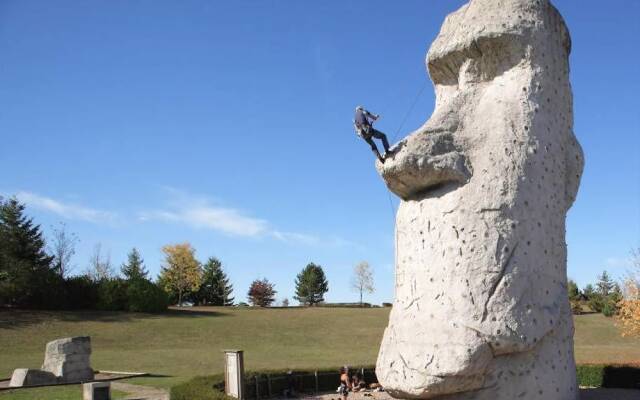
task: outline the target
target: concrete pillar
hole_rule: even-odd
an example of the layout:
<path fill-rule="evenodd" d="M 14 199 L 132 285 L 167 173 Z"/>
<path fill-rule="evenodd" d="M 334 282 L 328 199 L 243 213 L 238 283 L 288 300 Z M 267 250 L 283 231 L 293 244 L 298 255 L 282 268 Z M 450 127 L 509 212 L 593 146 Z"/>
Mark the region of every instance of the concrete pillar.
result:
<path fill-rule="evenodd" d="M 244 371 L 243 350 L 224 350 L 225 358 L 225 393 L 240 400 L 244 400 Z"/>

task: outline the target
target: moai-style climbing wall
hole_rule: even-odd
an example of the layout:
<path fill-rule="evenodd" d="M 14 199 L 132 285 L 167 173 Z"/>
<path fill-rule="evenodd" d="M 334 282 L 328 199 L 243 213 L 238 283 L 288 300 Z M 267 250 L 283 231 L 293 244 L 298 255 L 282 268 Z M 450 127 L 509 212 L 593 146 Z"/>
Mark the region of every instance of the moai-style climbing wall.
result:
<path fill-rule="evenodd" d="M 395 397 L 504 400 L 523 399 L 565 400 L 578 398 L 573 350 L 573 324 L 567 295 L 565 217 L 575 198 L 583 167 L 583 153 L 573 133 L 572 96 L 569 77 L 570 36 L 562 18 L 548 0 L 474 0 L 447 17 L 427 56 L 428 71 L 436 89 L 436 107 L 429 121 L 398 144 L 395 154 L 377 167 L 389 188 L 402 199 L 396 218 L 396 296 L 377 362 L 377 376 L 386 389 Z"/>

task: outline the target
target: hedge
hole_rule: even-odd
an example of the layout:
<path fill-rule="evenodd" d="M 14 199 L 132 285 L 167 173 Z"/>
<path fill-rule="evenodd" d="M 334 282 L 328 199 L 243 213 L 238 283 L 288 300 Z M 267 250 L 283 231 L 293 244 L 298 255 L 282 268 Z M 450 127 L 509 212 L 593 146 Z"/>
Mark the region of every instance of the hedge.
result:
<path fill-rule="evenodd" d="M 297 392 L 302 393 L 314 393 L 316 389 L 320 392 L 333 391 L 337 388 L 340 376 L 340 366 L 309 371 L 297 370 L 291 371 L 291 375 L 288 374 L 289 370 L 279 370 L 245 371 L 245 377 L 244 398 L 249 399 L 256 399 L 256 389 L 260 398 L 275 396 L 280 397 L 291 382 Z M 224 375 L 214 375 L 212 376 L 197 377 L 171 388 L 171 400 L 237 400 L 224 394 Z M 368 366 L 361 368 L 355 368 L 351 371 L 360 373 L 364 369 L 364 379 L 368 382 L 376 381 L 374 367 Z M 315 376 L 316 372 L 318 376 L 318 384 L 317 389 Z"/>
<path fill-rule="evenodd" d="M 273 397 L 279 397 L 288 385 L 288 380 L 293 379 L 293 385 L 299 393 L 314 393 L 316 389 L 320 392 L 334 391 L 338 385 L 340 373 L 340 367 L 309 371 L 292 371 L 291 377 L 283 370 L 245 372 L 245 398 L 249 399 Z M 640 389 L 640 366 L 624 365 L 578 365 L 577 370 L 578 385 L 589 387 L 618 388 L 631 388 Z M 214 375 L 212 376 L 197 377 L 171 388 L 171 400 L 236 400 L 224 394 L 224 375 Z M 368 366 L 363 368 L 353 368 L 353 372 L 360 372 L 364 368 L 364 378 L 367 383 L 377 382 L 374 367 Z M 316 388 L 315 372 L 318 376 L 318 387 Z M 255 396 L 257 388 L 259 396 Z"/>
<path fill-rule="evenodd" d="M 184 383 L 173 386 L 170 392 L 170 398 L 173 400 L 238 400 L 229 396 L 224 393 L 224 375 L 219 374 L 217 375 L 196 377 Z"/>

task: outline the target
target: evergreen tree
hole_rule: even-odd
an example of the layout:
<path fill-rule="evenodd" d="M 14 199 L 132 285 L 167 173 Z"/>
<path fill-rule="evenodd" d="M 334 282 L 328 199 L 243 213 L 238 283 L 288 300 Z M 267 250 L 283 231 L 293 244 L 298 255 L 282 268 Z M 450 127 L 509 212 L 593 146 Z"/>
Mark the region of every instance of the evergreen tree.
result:
<path fill-rule="evenodd" d="M 568 295 L 569 299 L 575 301 L 580 300 L 580 296 L 581 294 L 579 289 L 575 281 L 574 281 L 570 279 L 568 281 Z"/>
<path fill-rule="evenodd" d="M 53 258 L 45 252 L 45 242 L 39 225 L 35 225 L 32 219 L 24 215 L 25 206 L 14 198 L 4 201 L 0 197 L 0 303 L 27 306 L 34 306 L 43 305 L 46 297 L 45 293 L 49 293 L 53 283 L 57 282 L 52 267 Z"/>
<path fill-rule="evenodd" d="M 234 297 L 232 297 L 233 287 L 223 270 L 221 262 L 216 257 L 210 257 L 203 266 L 203 273 L 202 282 L 199 289 L 198 296 L 199 303 L 220 306 L 228 306 L 233 305 Z"/>
<path fill-rule="evenodd" d="M 296 277 L 296 293 L 294 298 L 302 304 L 311 306 L 324 301 L 323 295 L 328 291 L 328 282 L 321 266 L 310 262 Z"/>
<path fill-rule="evenodd" d="M 583 294 L 587 300 L 590 300 L 595 294 L 595 290 L 592 284 L 587 284 L 583 290 Z"/>
<path fill-rule="evenodd" d="M 141 256 L 138 250 L 134 247 L 129 253 L 127 262 L 122 264 L 121 268 L 121 272 L 125 279 L 129 281 L 142 280 L 148 280 L 148 272 L 144 265 L 144 261 Z"/>
<path fill-rule="evenodd" d="M 598 277 L 598 282 L 596 283 L 597 291 L 601 296 L 606 297 L 610 295 L 614 288 L 615 283 L 610 277 L 606 270 Z"/>

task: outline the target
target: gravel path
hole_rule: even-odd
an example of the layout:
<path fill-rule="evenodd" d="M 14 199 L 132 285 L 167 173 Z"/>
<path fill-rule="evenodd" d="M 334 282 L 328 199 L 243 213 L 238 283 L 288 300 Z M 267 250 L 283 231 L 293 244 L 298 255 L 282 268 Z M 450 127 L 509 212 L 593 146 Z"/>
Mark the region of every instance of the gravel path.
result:
<path fill-rule="evenodd" d="M 170 396 L 168 391 L 163 389 L 147 386 L 137 385 L 121 382 L 112 382 L 111 386 L 113 390 L 118 390 L 126 393 L 129 395 L 124 399 L 133 400 L 170 400 Z"/>

